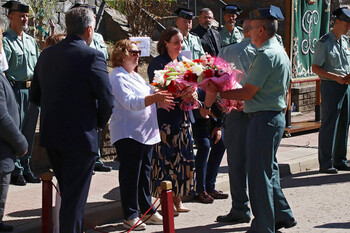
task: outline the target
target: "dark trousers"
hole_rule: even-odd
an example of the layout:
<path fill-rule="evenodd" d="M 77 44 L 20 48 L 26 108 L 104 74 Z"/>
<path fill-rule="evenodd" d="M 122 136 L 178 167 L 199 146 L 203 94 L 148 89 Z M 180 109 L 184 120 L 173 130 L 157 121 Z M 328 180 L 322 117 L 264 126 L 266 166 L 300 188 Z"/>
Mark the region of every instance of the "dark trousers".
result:
<path fill-rule="evenodd" d="M 339 166 L 347 163 L 347 147 L 349 124 L 349 89 L 348 85 L 341 85 L 334 81 L 328 81 L 322 80 L 320 89 L 322 97 L 321 107 L 322 115 L 322 121 L 319 133 L 319 149 L 318 153 L 320 168 L 322 169 L 326 169 L 333 166 Z"/>
<path fill-rule="evenodd" d="M 115 148 L 116 147 L 120 164 L 119 171 L 120 192 L 123 211 L 124 219 L 131 219 L 139 217 L 139 210 L 144 214 L 152 205 L 150 186 L 151 162 L 153 145 L 146 145 L 129 138 L 124 138 L 114 143 Z M 155 210 L 153 207 L 149 214 L 153 213 Z"/>
<path fill-rule="evenodd" d="M 61 191 L 61 204 L 59 216 L 59 223 L 60 233 L 82 233 L 84 215 L 84 211 L 88 195 L 94 165 L 96 158 L 96 153 L 85 151 L 66 151 L 48 147 L 46 149 Z"/>
<path fill-rule="evenodd" d="M 204 191 L 213 192 L 215 188 L 216 179 L 221 161 L 225 151 L 225 148 L 222 137 L 215 145 L 214 142 L 216 140 L 211 138 L 212 130 L 209 129 L 207 124 L 208 120 L 197 120 L 196 118 L 196 122 L 192 125 L 193 135 L 196 144 L 198 149 L 195 160 L 196 182 L 197 180 L 196 191 L 198 194 Z"/>
<path fill-rule="evenodd" d="M 21 157 L 16 159 L 15 164 L 15 168 L 11 175 L 16 176 L 31 173 L 30 164 L 30 159 L 31 159 L 34 142 L 34 138 L 37 121 L 39 113 L 39 107 L 29 102 L 29 90 L 25 89 L 13 88 L 15 93 L 16 99 L 19 106 L 20 116 L 20 122 L 21 120 L 20 128 L 28 143 L 28 151 L 25 155 Z"/>
<path fill-rule="evenodd" d="M 246 143 L 247 128 L 249 120 L 247 114 L 242 112 L 233 111 L 226 116 L 224 124 L 224 140 L 225 146 L 227 150 L 227 157 L 229 172 L 230 190 L 232 201 L 232 206 L 230 212 L 230 214 L 236 218 L 243 219 L 250 218 L 249 198 L 247 192 L 247 171 L 246 166 L 247 162 Z"/>
<path fill-rule="evenodd" d="M 247 140 L 247 153 L 248 183 L 251 206 L 254 217 L 251 227 L 251 232 L 264 233 L 271 233 L 275 232 L 275 222 L 286 221 L 293 217 L 292 212 L 280 186 L 280 180 L 278 164 L 276 157 L 277 150 L 279 146 L 285 127 L 285 115 L 281 112 L 276 112 L 268 111 L 252 117 L 248 125 Z"/>
<path fill-rule="evenodd" d="M 9 186 L 10 181 L 11 173 L 0 173 L 0 221 L 1 223 L 4 215 L 5 204 L 7 197 Z"/>

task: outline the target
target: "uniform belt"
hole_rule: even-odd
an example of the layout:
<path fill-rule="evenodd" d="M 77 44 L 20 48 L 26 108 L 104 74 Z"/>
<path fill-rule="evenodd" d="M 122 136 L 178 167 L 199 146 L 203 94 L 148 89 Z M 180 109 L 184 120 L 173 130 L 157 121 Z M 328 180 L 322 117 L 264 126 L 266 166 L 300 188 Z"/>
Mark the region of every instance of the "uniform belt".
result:
<path fill-rule="evenodd" d="M 280 111 L 257 111 L 259 112 L 247 113 L 247 114 L 249 118 L 256 117 L 254 116 L 260 115 L 266 113 L 273 113 L 278 114 L 282 112 Z"/>
<path fill-rule="evenodd" d="M 31 81 L 14 81 L 12 82 L 11 83 L 13 88 L 26 89 L 30 88 L 31 84 Z"/>

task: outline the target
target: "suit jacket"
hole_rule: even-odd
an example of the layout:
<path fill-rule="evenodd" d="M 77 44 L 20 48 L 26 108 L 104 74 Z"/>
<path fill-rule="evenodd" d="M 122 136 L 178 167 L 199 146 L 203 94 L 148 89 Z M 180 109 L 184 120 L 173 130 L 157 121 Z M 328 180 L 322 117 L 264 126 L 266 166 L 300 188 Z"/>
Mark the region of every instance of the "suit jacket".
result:
<path fill-rule="evenodd" d="M 197 27 L 192 30 L 192 32 L 196 34 L 200 37 L 203 49 L 206 52 L 212 56 L 217 56 L 221 47 L 221 38 L 220 33 L 212 28 L 208 29 L 203 28 L 201 25 L 198 25 Z"/>
<path fill-rule="evenodd" d="M 28 147 L 27 141 L 19 129 L 19 122 L 20 124 L 18 106 L 13 90 L 8 81 L 0 71 L 0 173 L 8 173 L 14 170 L 14 163 L 15 155 L 23 155 Z"/>
<path fill-rule="evenodd" d="M 57 44 L 47 48 L 41 53 L 34 71 L 34 77 L 30 91 L 30 101 L 41 107 L 40 126 L 40 145 L 53 148 L 72 151 L 88 151 L 97 152 L 98 148 L 97 129 L 102 128 L 106 125 L 112 112 L 114 99 L 112 92 L 107 70 L 105 59 L 101 52 L 88 46 L 79 36 L 69 35 L 64 40 Z"/>

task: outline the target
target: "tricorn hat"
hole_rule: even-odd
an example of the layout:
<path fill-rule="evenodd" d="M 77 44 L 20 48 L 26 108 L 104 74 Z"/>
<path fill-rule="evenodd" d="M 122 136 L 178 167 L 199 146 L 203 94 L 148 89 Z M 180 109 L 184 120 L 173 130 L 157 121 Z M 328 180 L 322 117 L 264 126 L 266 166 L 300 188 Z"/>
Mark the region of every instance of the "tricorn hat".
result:
<path fill-rule="evenodd" d="M 175 10 L 174 13 L 174 14 L 178 16 L 186 19 L 193 20 L 195 18 L 193 13 L 192 10 L 185 8 L 179 8 Z"/>
<path fill-rule="evenodd" d="M 18 1 L 17 1 L 9 0 L 11 1 L 7 1 L 4 5 L 3 3 L 2 7 L 10 9 L 9 10 L 9 12 L 13 11 L 17 11 L 27 13 L 29 12 L 29 6 L 22 3 Z"/>
<path fill-rule="evenodd" d="M 261 8 L 251 11 L 249 15 L 251 20 L 256 19 L 275 19 L 280 21 L 284 20 L 284 17 L 282 13 L 280 8 L 276 6 L 272 5 L 270 7 L 266 8 Z"/>
<path fill-rule="evenodd" d="M 229 14 L 237 14 L 239 15 L 242 11 L 237 5 L 233 4 L 231 5 L 227 5 L 224 7 L 223 8 L 224 13 Z"/>
<path fill-rule="evenodd" d="M 332 13 L 336 18 L 346 22 L 350 23 L 350 10 L 346 7 L 343 7 L 339 8 L 333 11 L 333 13 Z"/>

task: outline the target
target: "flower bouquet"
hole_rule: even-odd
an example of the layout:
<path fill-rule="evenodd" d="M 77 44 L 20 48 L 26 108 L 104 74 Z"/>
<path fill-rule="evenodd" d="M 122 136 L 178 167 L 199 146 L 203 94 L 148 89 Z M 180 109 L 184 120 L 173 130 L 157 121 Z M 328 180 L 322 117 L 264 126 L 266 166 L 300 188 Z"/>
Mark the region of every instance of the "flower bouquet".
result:
<path fill-rule="evenodd" d="M 242 72 L 238 70 L 231 68 L 230 64 L 224 61 L 223 59 L 214 57 L 209 55 L 199 58 L 201 59 L 190 60 L 182 56 L 183 61 L 177 62 L 172 62 L 165 66 L 164 70 L 156 70 L 152 85 L 160 89 L 165 90 L 178 96 L 190 87 L 194 88 L 198 87 L 205 91 L 209 82 L 212 82 L 217 88 L 219 92 L 229 90 L 240 87 L 239 82 L 242 76 Z M 198 101 L 184 99 L 180 107 L 184 110 L 191 110 L 199 107 Z M 233 101 L 225 101 L 225 107 L 231 110 L 230 105 L 237 104 Z"/>

